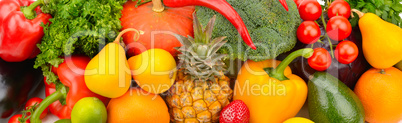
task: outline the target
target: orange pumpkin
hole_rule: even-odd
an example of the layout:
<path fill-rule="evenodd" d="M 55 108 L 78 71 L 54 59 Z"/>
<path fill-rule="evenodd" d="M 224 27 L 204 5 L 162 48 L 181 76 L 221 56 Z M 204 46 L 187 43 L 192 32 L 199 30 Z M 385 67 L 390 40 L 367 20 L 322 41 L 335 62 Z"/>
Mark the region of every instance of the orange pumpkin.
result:
<path fill-rule="evenodd" d="M 173 47 L 180 47 L 181 43 L 175 38 L 173 34 L 177 34 L 188 37 L 188 35 L 193 36 L 192 15 L 196 7 L 192 6 L 173 8 L 164 7 L 161 2 L 161 0 L 154 0 L 151 2 L 141 5 L 136 8 L 137 1 L 133 1 L 129 0 L 123 7 L 121 20 L 122 30 L 129 28 L 134 28 L 143 32 L 140 37 L 137 41 L 132 38 L 135 37 L 135 33 L 129 32 L 124 35 L 123 36 L 124 43 L 127 45 L 128 52 L 128 56 L 132 56 L 137 55 L 149 49 L 159 48 L 170 52 L 173 56 L 177 56 L 177 52 Z M 156 12 L 159 10 L 161 12 Z"/>

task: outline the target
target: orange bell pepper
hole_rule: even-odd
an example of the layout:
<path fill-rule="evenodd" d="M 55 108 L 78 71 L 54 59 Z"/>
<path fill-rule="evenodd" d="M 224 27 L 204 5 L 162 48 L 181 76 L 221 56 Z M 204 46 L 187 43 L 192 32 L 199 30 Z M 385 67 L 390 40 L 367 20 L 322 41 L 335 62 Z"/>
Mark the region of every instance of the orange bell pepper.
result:
<path fill-rule="evenodd" d="M 314 51 L 310 47 L 305 49 L 301 49 L 290 54 L 283 62 L 275 60 L 267 60 L 259 62 L 255 62 L 250 60 L 245 63 L 240 70 L 237 79 L 234 90 L 234 100 L 241 100 L 246 103 L 250 111 L 250 123 L 281 123 L 287 119 L 294 117 L 299 111 L 303 105 L 307 97 L 307 86 L 303 79 L 302 79 L 296 75 L 292 74 L 291 70 L 287 65 L 297 57 L 302 56 L 306 58 L 311 57 Z"/>

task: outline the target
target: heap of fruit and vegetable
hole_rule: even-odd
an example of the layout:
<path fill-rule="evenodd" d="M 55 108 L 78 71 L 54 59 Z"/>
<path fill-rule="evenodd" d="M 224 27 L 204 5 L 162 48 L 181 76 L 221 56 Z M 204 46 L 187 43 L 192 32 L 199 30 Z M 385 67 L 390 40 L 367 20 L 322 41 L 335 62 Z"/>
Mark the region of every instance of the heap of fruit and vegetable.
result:
<path fill-rule="evenodd" d="M 393 123 L 402 122 L 402 45 L 401 19 L 397 16 L 402 10 L 402 4 L 396 0 L 346 1 L 342 0 L 326 1 L 322 7 L 316 0 L 193 0 L 116 0 L 112 1 L 94 0 L 81 1 L 59 0 L 2 0 L 0 4 L 0 58 L 8 62 L 19 62 L 35 58 L 34 68 L 41 68 L 44 76 L 46 99 L 32 98 L 27 101 L 22 114 L 16 114 L 10 118 L 9 123 L 39 123 L 50 113 L 58 117 L 58 123 L 70 122 L 77 123 L 93 122 L 110 123 L 132 122 L 137 123 L 155 122 L 160 123 L 178 122 L 267 123 L 339 123 L 368 123 L 386 122 Z M 308 107 L 309 118 L 295 117 L 305 103 Z M 242 59 L 241 68 L 235 69 L 233 62 Z M 1 116 L 8 117 L 12 114 L 8 111 Z M 228 71 L 236 71 L 237 75 L 231 76 Z"/>

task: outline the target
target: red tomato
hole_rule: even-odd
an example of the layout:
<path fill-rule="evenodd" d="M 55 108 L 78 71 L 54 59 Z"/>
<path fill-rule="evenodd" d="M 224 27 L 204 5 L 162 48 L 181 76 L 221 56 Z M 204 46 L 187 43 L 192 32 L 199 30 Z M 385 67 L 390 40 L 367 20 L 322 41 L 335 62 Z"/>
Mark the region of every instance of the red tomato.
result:
<path fill-rule="evenodd" d="M 17 114 L 13 116 L 9 119 L 8 123 L 21 123 L 19 120 L 20 117 L 21 119 L 22 115 L 23 114 Z M 24 122 L 26 123 L 30 123 L 30 121 L 28 120 L 26 121 Z"/>
<path fill-rule="evenodd" d="M 332 2 L 328 9 L 328 17 L 331 18 L 337 16 L 337 15 L 342 16 L 346 18 L 349 18 L 351 13 L 351 9 L 349 4 L 346 1 L 342 0 L 337 0 L 333 2 Z"/>
<path fill-rule="evenodd" d="M 313 55 L 309 58 L 308 59 L 308 63 L 310 67 L 318 71 L 324 71 L 330 67 L 332 61 L 329 53 L 326 49 L 322 48 L 315 48 L 314 51 Z"/>
<path fill-rule="evenodd" d="M 354 43 L 350 41 L 341 41 L 337 46 L 335 50 L 335 57 L 340 63 L 344 64 L 348 64 L 352 62 L 357 58 L 358 54 L 358 48 L 355 43 Z"/>
<path fill-rule="evenodd" d="M 302 0 L 302 1 L 299 6 L 298 10 L 301 18 L 306 21 L 314 21 L 318 19 L 321 15 L 322 13 L 322 9 L 320 4 L 315 0 Z"/>
<path fill-rule="evenodd" d="M 27 109 L 36 104 L 38 107 L 39 103 L 41 103 L 43 99 L 36 97 L 32 97 L 34 98 L 29 99 L 26 104 L 25 107 L 25 109 Z M 48 112 L 48 108 L 46 108 L 42 113 L 40 116 L 40 119 L 43 119 L 45 116 L 46 118 L 46 116 Z M 28 116 L 29 116 L 32 114 L 28 112 L 27 115 Z"/>
<path fill-rule="evenodd" d="M 318 41 L 319 37 L 320 39 L 321 32 L 319 27 L 318 24 L 313 21 L 303 21 L 299 26 L 297 30 L 297 36 L 300 41 L 305 44 L 312 44 Z"/>
<path fill-rule="evenodd" d="M 350 23 L 347 18 L 346 18 L 342 16 L 336 16 L 331 18 L 330 18 L 327 24 L 326 31 L 329 37 L 334 40 L 339 41 L 344 39 L 350 35 L 352 30 L 351 24 Z"/>

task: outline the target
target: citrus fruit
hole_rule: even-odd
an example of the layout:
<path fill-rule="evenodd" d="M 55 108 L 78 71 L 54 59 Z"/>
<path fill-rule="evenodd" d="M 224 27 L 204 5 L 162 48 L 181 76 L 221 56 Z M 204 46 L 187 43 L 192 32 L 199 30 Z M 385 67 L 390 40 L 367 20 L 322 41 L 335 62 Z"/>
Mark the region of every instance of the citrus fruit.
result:
<path fill-rule="evenodd" d="M 95 123 L 106 123 L 107 115 L 106 108 L 102 101 L 95 97 L 87 97 L 80 99 L 74 106 L 71 113 L 71 122 L 76 123 L 90 123 L 88 122 Z"/>
<path fill-rule="evenodd" d="M 391 123 L 395 123 L 402 122 L 402 72 L 393 67 L 386 69 L 382 70 L 373 68 L 364 73 L 360 78 L 357 83 L 355 87 L 354 91 L 361 101 L 363 105 L 365 112 L 365 118 L 367 122 L 373 123 L 386 122 Z"/>
<path fill-rule="evenodd" d="M 107 107 L 108 115 L 108 123 L 169 123 L 170 118 L 169 114 L 168 109 L 163 99 L 158 95 L 153 94 L 145 91 L 139 88 L 133 88 L 120 97 L 111 99 Z"/>
<path fill-rule="evenodd" d="M 295 118 L 291 118 L 283 122 L 284 123 L 314 123 L 314 122 L 308 119 L 300 117 L 293 117 Z"/>
<path fill-rule="evenodd" d="M 133 75 L 133 77 L 136 82 L 143 90 L 156 94 L 162 93 L 166 91 L 173 85 L 176 75 L 176 64 L 175 60 L 172 55 L 168 52 L 162 49 L 150 49 L 138 55 L 129 58 L 128 62 Z"/>

